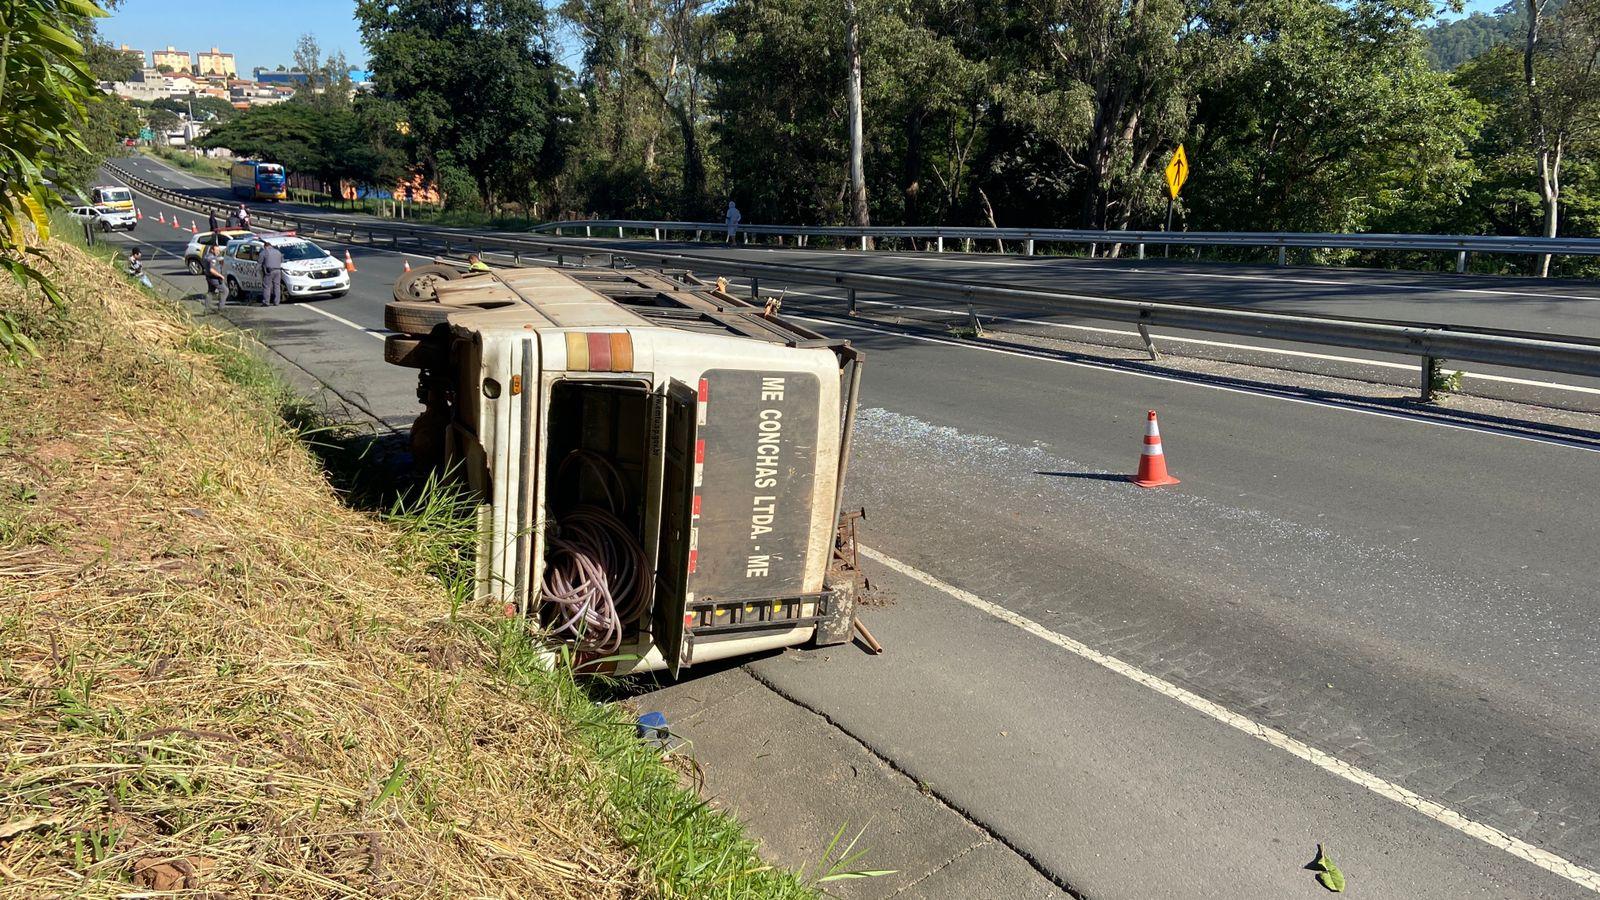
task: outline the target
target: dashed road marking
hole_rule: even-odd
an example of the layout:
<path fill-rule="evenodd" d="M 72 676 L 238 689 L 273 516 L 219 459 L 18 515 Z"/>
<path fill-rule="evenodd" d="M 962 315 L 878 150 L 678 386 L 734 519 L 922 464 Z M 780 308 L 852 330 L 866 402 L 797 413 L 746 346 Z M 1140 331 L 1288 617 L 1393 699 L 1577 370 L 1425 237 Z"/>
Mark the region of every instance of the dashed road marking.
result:
<path fill-rule="evenodd" d="M 1600 873 L 1475 820 L 1265 725 L 1059 633 L 1039 623 L 869 547 L 861 546 L 858 551 L 869 559 L 1116 674 L 1126 678 L 1236 730 L 1301 759 L 1329 773 L 1415 811 L 1455 831 L 1509 853 L 1590 891 L 1600 893 Z"/>

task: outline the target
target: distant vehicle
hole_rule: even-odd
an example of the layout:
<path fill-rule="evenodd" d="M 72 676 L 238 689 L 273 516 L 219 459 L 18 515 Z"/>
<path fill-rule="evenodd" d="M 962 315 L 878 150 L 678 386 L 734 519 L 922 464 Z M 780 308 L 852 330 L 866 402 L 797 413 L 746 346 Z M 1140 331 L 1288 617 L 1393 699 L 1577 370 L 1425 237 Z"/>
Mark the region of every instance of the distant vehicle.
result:
<path fill-rule="evenodd" d="M 242 301 L 249 294 L 259 294 L 264 286 L 259 261 L 262 249 L 269 243 L 279 248 L 284 257 L 285 293 L 292 299 L 344 296 L 350 288 L 350 277 L 341 262 L 314 243 L 290 234 L 267 234 L 244 240 L 234 240 L 226 246 L 223 267 L 229 300 Z"/>
<path fill-rule="evenodd" d="M 72 208 L 70 213 L 73 218 L 87 222 L 100 231 L 105 232 L 116 230 L 134 231 L 137 221 L 135 214 L 130 211 L 109 209 L 96 206 L 78 206 Z"/>
<path fill-rule="evenodd" d="M 232 193 L 242 200 L 282 200 L 287 198 L 286 171 L 282 165 L 251 160 L 235 162 L 230 171 Z"/>
<path fill-rule="evenodd" d="M 204 232 L 193 235 L 184 252 L 185 264 L 191 274 L 199 275 L 204 273 L 203 257 L 213 245 L 220 244 L 225 247 L 230 243 L 237 240 L 252 239 L 258 236 L 253 232 L 241 229 L 225 229 L 215 232 Z"/>
<path fill-rule="evenodd" d="M 110 210 L 118 211 L 133 212 L 135 207 L 132 192 L 126 187 L 105 185 L 91 188 L 89 201 L 91 205 Z"/>

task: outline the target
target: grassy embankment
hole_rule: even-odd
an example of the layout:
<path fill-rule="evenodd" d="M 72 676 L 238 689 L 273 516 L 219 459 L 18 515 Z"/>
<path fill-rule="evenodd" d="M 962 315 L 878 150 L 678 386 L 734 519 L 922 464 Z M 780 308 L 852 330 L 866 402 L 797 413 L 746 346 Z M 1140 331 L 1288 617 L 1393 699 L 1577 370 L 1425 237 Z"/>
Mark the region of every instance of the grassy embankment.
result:
<path fill-rule="evenodd" d="M 77 247 L 53 243 L 51 272 L 71 300 L 59 309 L 8 280 L 0 284 L 0 307 L 38 339 L 40 355 L 0 369 L 0 707 L 0 897 L 121 897 L 137 891 L 193 889 L 192 896 L 798 897 L 810 893 L 793 875 L 764 867 L 740 829 L 683 788 L 657 749 L 637 741 L 625 710 L 592 701 L 567 672 L 541 670 L 522 629 L 470 601 L 470 531 L 460 498 L 438 488 L 417 490 L 383 512 L 364 511 L 343 476 L 364 470 L 359 433 L 323 427 L 255 355 L 247 337 L 201 325 Z"/>

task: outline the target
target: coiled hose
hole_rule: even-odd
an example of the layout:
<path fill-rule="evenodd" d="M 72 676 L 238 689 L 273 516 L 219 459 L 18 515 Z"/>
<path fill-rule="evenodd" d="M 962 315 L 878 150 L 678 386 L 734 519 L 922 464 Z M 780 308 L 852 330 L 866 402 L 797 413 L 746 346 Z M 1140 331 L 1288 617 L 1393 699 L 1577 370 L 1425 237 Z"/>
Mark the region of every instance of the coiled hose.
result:
<path fill-rule="evenodd" d="M 653 593 L 653 578 L 648 570 L 648 559 L 639 540 L 619 517 L 627 492 L 621 475 L 610 461 L 590 451 L 579 450 L 569 454 L 558 469 L 558 478 L 581 477 L 584 468 L 594 471 L 605 500 L 604 505 L 584 504 L 576 506 L 557 521 L 547 550 L 542 599 L 547 609 L 551 634 L 569 637 L 581 651 L 612 654 L 620 648 L 624 626 L 638 617 L 647 608 Z"/>

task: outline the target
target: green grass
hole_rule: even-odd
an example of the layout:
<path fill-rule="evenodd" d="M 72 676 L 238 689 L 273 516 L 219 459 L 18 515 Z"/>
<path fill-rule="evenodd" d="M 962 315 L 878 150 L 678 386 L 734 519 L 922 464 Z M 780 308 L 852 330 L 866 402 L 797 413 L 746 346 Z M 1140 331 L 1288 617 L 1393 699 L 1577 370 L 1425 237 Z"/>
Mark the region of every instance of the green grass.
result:
<path fill-rule="evenodd" d="M 228 183 L 232 161 L 199 156 L 165 147 L 141 147 L 140 152 L 147 156 L 160 160 L 205 179 L 224 184 Z"/>
<path fill-rule="evenodd" d="M 0 283 L 0 306 L 36 328 L 42 355 L 0 371 L 0 457 L 25 461 L 0 473 L 0 633 L 0 711 L 28 749 L 0 771 L 0 821 L 38 823 L 10 838 L 0 894 L 109 896 L 127 892 L 158 859 L 185 858 L 253 891 L 299 899 L 427 882 L 442 896 L 551 896 L 560 883 L 580 897 L 807 897 L 813 890 L 799 875 L 766 865 L 741 827 L 684 786 L 673 756 L 636 738 L 632 713 L 556 654 L 554 666 L 527 626 L 473 600 L 476 500 L 449 478 L 408 481 L 380 458 L 393 439 L 331 420 L 287 387 L 248 334 L 211 327 L 127 280 L 107 243 L 86 254 L 59 240 L 51 248 L 70 307 L 52 332 L 42 299 Z"/>
<path fill-rule="evenodd" d="M 602 773 L 592 798 L 613 821 L 624 844 L 646 863 L 647 872 L 664 898 L 809 898 L 815 893 L 797 874 L 764 863 L 739 823 L 682 786 L 679 774 L 663 757 L 658 746 L 638 740 L 634 715 L 624 706 L 594 699 L 609 686 L 603 680 L 577 674 L 569 656 L 543 645 L 516 619 L 506 619 L 491 627 L 480 620 L 457 620 L 457 624 L 491 649 L 494 670 L 506 683 L 516 686 L 527 701 L 554 710 L 560 718 L 578 723 L 583 740 Z M 397 500 L 386 517 L 402 531 L 411 550 L 440 581 L 456 608 L 472 596 L 474 573 L 470 554 L 477 538 L 474 504 L 457 482 L 434 476 Z M 855 861 L 847 846 L 816 881 L 862 874 L 838 872 L 839 860 Z"/>

